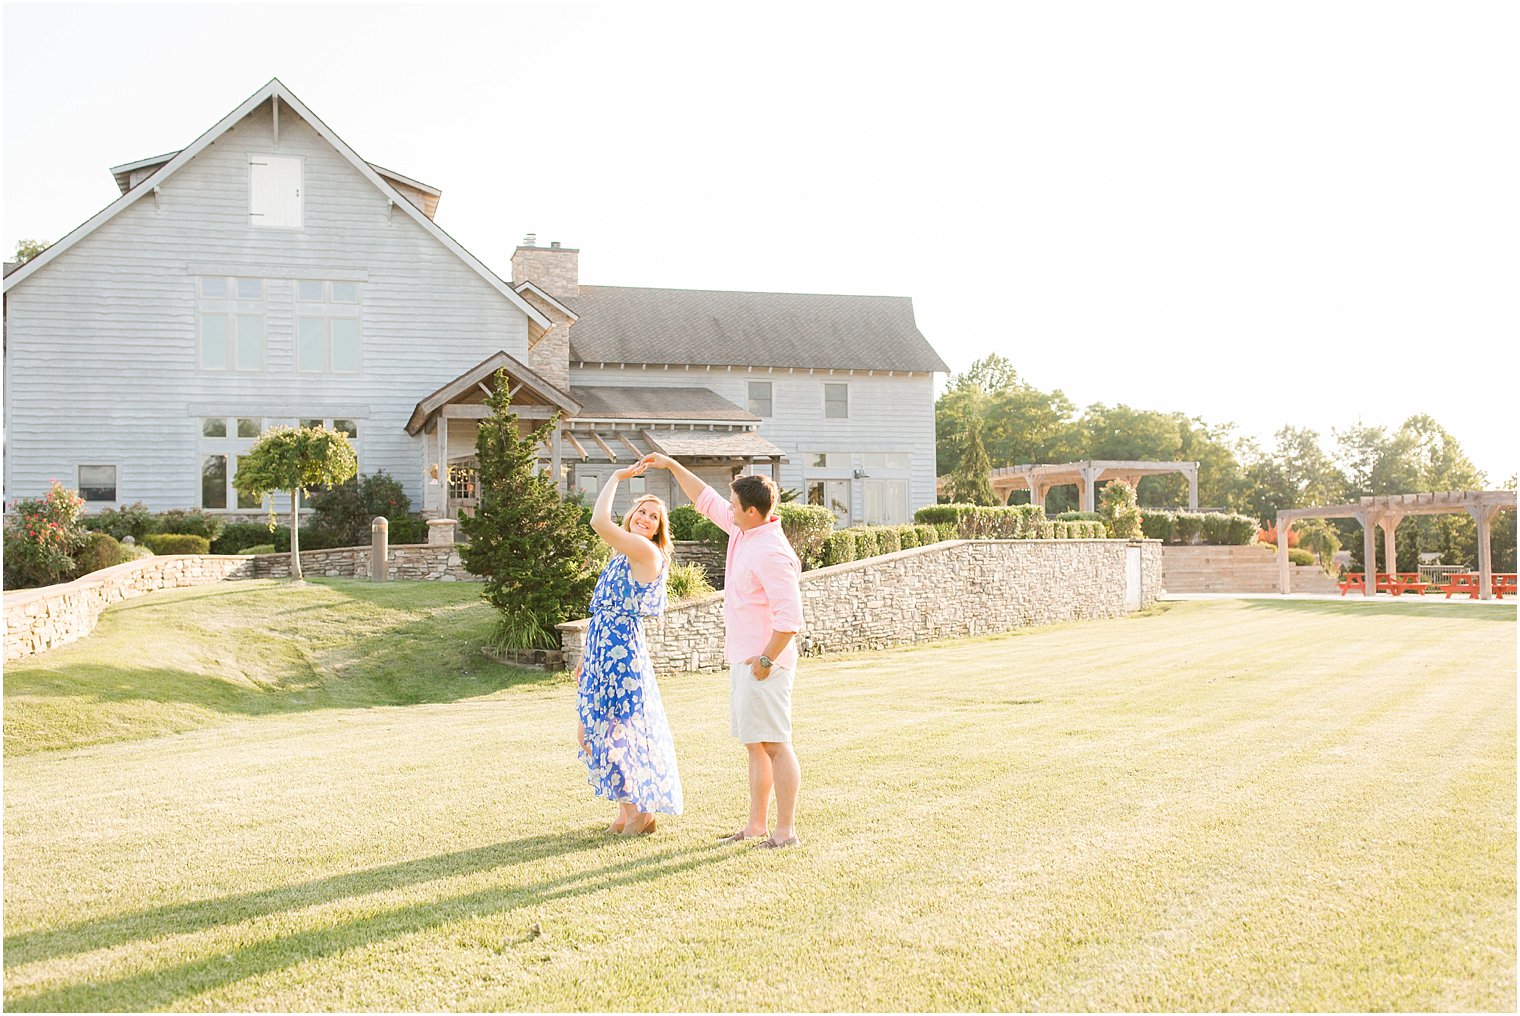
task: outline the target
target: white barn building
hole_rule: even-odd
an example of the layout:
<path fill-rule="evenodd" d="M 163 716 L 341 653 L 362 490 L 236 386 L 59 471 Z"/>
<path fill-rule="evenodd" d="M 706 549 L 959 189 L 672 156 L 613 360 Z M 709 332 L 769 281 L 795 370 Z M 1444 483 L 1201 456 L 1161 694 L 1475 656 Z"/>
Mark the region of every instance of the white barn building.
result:
<path fill-rule="evenodd" d="M 934 373 L 948 369 L 916 327 L 909 298 L 643 289 L 580 285 L 576 250 L 527 241 L 514 255 L 510 283 L 483 265 L 434 222 L 440 190 L 364 161 L 275 79 L 183 150 L 113 168 L 122 196 L 67 236 L 5 276 L 5 497 L 40 496 L 54 478 L 79 489 L 93 511 L 143 501 L 150 509 L 197 508 L 230 514 L 258 512 L 230 487 L 238 459 L 270 425 L 318 422 L 349 434 L 364 474 L 383 470 L 399 478 L 416 507 L 430 517 L 453 516 L 473 506 L 473 445 L 486 391 L 504 368 L 526 426 L 561 417 L 540 461 L 569 489 L 594 490 L 612 469 L 651 449 L 665 450 L 720 485 L 739 470 L 765 471 L 853 523 L 902 521 L 935 497 Z M 662 472 L 646 479 L 653 492 L 684 501 Z"/>

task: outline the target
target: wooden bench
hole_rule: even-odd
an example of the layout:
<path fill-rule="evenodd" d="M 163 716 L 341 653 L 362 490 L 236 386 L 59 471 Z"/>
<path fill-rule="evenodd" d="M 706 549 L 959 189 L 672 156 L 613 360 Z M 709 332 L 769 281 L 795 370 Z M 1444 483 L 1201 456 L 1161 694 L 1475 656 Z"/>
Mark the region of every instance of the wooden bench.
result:
<path fill-rule="evenodd" d="M 1336 583 L 1343 598 L 1349 591 L 1354 590 L 1365 593 L 1365 573 L 1347 572 Z"/>
<path fill-rule="evenodd" d="M 1446 584 L 1437 586 L 1439 590 L 1443 591 L 1448 599 L 1454 594 L 1467 594 L 1473 599 L 1479 598 L 1480 594 L 1479 576 L 1475 573 L 1454 573 L 1448 576 Z"/>
<path fill-rule="evenodd" d="M 1385 592 L 1392 593 L 1392 585 L 1397 579 L 1396 573 L 1375 573 L 1375 579 L 1374 592 L 1380 593 Z"/>

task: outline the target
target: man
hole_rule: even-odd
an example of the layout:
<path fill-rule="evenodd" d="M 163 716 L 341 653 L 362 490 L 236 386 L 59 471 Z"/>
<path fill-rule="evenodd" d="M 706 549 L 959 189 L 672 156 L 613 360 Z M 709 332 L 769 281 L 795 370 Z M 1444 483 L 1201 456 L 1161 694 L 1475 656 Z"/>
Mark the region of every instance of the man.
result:
<path fill-rule="evenodd" d="M 651 454 L 640 461 L 671 472 L 696 509 L 729 534 L 724 595 L 726 659 L 730 666 L 730 733 L 744 743 L 748 756 L 750 809 L 747 823 L 737 831 L 719 838 L 730 843 L 759 838 L 762 849 L 786 848 L 800 844 L 795 828 L 795 810 L 800 787 L 800 767 L 791 745 L 791 698 L 797 659 L 794 637 L 802 626 L 799 562 L 771 509 L 780 501 L 775 484 L 767 477 L 746 474 L 733 480 L 728 501 L 682 465 L 664 454 Z M 776 800 L 776 827 L 769 836 L 767 809 L 773 788 Z"/>

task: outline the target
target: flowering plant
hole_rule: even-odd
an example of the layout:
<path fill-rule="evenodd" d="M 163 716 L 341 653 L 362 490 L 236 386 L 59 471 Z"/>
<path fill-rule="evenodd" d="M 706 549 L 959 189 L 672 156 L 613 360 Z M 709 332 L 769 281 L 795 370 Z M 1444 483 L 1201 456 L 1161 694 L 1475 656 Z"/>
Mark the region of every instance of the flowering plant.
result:
<path fill-rule="evenodd" d="M 24 499 L 9 506 L 11 517 L 4 532 L 4 586 L 9 589 L 46 585 L 69 579 L 76 570 L 74 555 L 83 547 L 86 535 L 81 519 L 85 501 L 54 479 L 49 492 L 41 499 Z"/>

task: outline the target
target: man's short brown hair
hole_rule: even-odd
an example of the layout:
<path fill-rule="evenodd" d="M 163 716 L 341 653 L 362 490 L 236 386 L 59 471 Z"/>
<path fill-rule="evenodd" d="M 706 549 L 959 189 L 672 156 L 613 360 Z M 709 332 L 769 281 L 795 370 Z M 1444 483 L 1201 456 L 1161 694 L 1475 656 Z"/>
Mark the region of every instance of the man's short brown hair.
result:
<path fill-rule="evenodd" d="M 769 517 L 771 510 L 779 500 L 778 490 L 774 482 L 767 476 L 751 474 L 738 477 L 731 482 L 731 489 L 738 497 L 742 508 L 755 508 L 763 518 Z"/>

